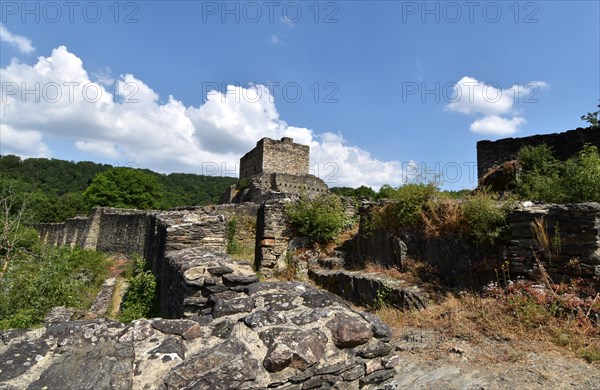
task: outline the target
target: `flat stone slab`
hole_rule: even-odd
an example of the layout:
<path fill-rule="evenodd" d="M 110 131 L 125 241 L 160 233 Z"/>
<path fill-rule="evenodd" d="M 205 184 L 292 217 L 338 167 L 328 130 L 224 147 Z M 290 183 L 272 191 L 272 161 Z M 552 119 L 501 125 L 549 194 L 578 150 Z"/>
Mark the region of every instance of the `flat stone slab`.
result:
<path fill-rule="evenodd" d="M 308 274 L 309 278 L 315 282 L 319 286 L 356 304 L 370 307 L 378 303 L 384 303 L 402 309 L 424 309 L 427 305 L 427 295 L 417 287 L 404 281 L 388 277 L 384 275 L 376 273 L 366 273 L 359 271 L 335 270 L 309 269 Z"/>

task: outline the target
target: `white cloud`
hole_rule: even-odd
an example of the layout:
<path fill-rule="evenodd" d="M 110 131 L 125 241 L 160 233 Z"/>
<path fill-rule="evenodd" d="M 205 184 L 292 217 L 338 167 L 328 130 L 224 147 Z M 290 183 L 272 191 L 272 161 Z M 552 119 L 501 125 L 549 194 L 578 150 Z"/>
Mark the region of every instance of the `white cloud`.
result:
<path fill-rule="evenodd" d="M 103 141 L 76 141 L 75 145 L 79 150 L 93 154 L 98 155 L 105 157 L 117 159 L 119 158 L 119 153 L 116 149 L 116 145 L 114 143 Z"/>
<path fill-rule="evenodd" d="M 95 72 L 91 73 L 91 74 L 95 80 L 96 81 L 101 84 L 108 87 L 114 86 L 115 82 L 115 80 L 113 76 L 112 75 L 112 71 L 110 67 L 105 67 Z"/>
<path fill-rule="evenodd" d="M 402 184 L 402 164 L 397 161 L 382 161 L 375 158 L 367 151 L 356 146 L 348 145 L 341 135 L 329 132 L 318 134 L 307 128 L 291 126 L 281 119 L 268 88 L 262 85 L 252 85 L 248 87 L 228 86 L 225 92 L 213 91 L 208 94 L 206 102 L 198 106 L 187 106 L 170 95 L 166 103 L 160 103 L 158 94 L 142 81 L 129 74 L 120 76 L 118 80 L 118 97 L 113 95 L 114 91 L 90 79 L 80 59 L 62 46 L 53 50 L 49 57 L 39 57 L 37 63 L 31 66 L 14 61 L 1 70 L 6 88 L 2 89 L 0 116 L 2 123 L 2 135 L 3 153 L 12 152 L 27 156 L 46 156 L 51 154 L 44 140 L 54 139 L 53 146 L 65 142 L 81 151 L 113 160 L 134 162 L 138 166 L 165 172 L 186 172 L 237 175 L 237 165 L 242 155 L 253 148 L 258 140 L 264 137 L 274 138 L 291 137 L 297 142 L 311 145 L 311 164 L 313 171 L 331 185 L 348 186 L 370 185 L 376 188 L 385 183 L 396 186 Z M 38 93 L 24 93 L 24 88 Z"/>
<path fill-rule="evenodd" d="M 512 119 L 508 119 L 495 115 L 489 115 L 473 122 L 470 126 L 470 130 L 474 132 L 474 133 L 496 135 L 510 135 L 516 133 L 521 125 L 525 124 L 526 120 L 521 117 L 513 117 Z"/>
<path fill-rule="evenodd" d="M 32 130 L 22 130 L 18 131 L 9 126 L 4 124 L 0 124 L 0 155 L 12 154 L 24 157 L 50 157 L 51 155 L 50 151 L 47 146 L 43 141 L 43 137 L 41 132 Z"/>
<path fill-rule="evenodd" d="M 280 40 L 277 34 L 272 34 L 271 36 L 271 40 L 270 40 L 272 44 L 277 44 L 281 41 Z"/>
<path fill-rule="evenodd" d="M 36 48 L 32 46 L 31 40 L 23 36 L 13 34 L 6 28 L 4 24 L 0 23 L 0 40 L 9 44 L 13 46 L 23 53 L 27 54 L 32 53 Z"/>
<path fill-rule="evenodd" d="M 523 85 L 516 84 L 504 90 L 496 83 L 487 83 L 465 76 L 454 85 L 452 100 L 444 109 L 467 115 L 483 115 L 483 117 L 474 121 L 470 126 L 471 131 L 482 134 L 493 135 L 509 135 L 518 132 L 521 126 L 526 123 L 525 118 L 521 117 L 515 103 L 526 101 L 532 102 L 539 90 L 548 88 L 548 84 L 543 81 L 533 81 Z M 507 118 L 512 115 L 511 119 Z"/>
<path fill-rule="evenodd" d="M 453 86 L 454 92 L 452 99 L 453 101 L 446 106 L 447 110 L 459 112 L 465 114 L 482 114 L 486 115 L 493 114 L 499 114 L 508 112 L 512 109 L 514 94 L 509 90 L 502 90 L 491 83 L 487 84 L 470 77 L 464 77 Z"/>

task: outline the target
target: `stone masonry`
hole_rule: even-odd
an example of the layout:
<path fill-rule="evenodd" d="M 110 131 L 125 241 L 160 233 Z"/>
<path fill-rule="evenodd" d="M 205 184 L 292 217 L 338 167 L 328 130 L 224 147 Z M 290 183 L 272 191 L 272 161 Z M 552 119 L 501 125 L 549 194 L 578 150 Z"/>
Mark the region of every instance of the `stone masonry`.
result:
<path fill-rule="evenodd" d="M 257 142 L 257 146 L 240 159 L 240 183 L 229 188 L 222 196 L 219 203 L 232 203 L 253 202 L 258 203 L 285 195 L 294 195 L 305 194 L 309 196 L 314 196 L 328 191 L 327 185 L 319 178 L 309 173 L 309 146 L 295 143 L 292 138 L 283 137 L 280 141 L 264 138 Z"/>
<path fill-rule="evenodd" d="M 517 138 L 507 138 L 494 141 L 490 141 L 486 140 L 477 142 L 477 156 L 478 178 L 480 179 L 485 175 L 487 171 L 506 162 L 516 159 L 519 151 L 525 145 L 534 146 L 545 144 L 549 146 L 553 149 L 555 155 L 559 160 L 564 161 L 573 156 L 582 149 L 585 144 L 589 144 L 594 145 L 600 148 L 600 130 L 592 128 L 576 128 L 578 129 L 567 131 L 562 133 L 548 134 Z"/>
<path fill-rule="evenodd" d="M 240 179 L 247 178 L 258 174 L 273 173 L 282 173 L 299 176 L 308 174 L 309 170 L 309 147 L 305 145 L 294 143 L 292 138 L 283 137 L 280 141 L 264 138 L 257 142 L 256 147 L 245 155 L 240 159 Z"/>

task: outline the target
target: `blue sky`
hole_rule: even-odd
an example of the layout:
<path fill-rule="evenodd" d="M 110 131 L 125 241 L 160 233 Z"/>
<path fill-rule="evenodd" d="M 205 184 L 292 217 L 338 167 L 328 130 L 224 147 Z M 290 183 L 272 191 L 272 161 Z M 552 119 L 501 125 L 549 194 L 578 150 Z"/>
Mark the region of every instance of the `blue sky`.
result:
<path fill-rule="evenodd" d="M 2 96 L 0 152 L 145 167 L 162 172 L 186 172 L 235 175 L 237 160 L 262 137 L 290 136 L 311 146 L 312 170 L 331 185 L 399 185 L 418 170 L 428 178 L 440 173 L 444 189 L 473 188 L 477 141 L 564 131 L 584 125 L 579 116 L 594 110 L 600 96 L 600 1 L 413 2 L 409 1 L 216 1 L 56 2 L 4 2 L 1 6 L 1 68 Z"/>

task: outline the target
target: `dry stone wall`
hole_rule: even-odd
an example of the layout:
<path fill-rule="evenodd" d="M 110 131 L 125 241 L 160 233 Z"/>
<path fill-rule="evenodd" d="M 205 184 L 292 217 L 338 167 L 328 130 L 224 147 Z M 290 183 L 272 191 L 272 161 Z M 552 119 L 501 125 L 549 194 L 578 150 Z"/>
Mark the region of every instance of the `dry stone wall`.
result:
<path fill-rule="evenodd" d="M 564 276 L 575 277 L 584 277 L 590 280 L 600 280 L 600 203 L 564 204 L 535 204 L 531 202 L 524 202 L 508 215 L 509 235 L 506 245 L 493 253 L 484 253 L 474 245 L 472 241 L 460 236 L 436 237 L 427 237 L 419 231 L 401 232 L 391 231 L 383 227 L 374 229 L 370 226 L 372 205 L 366 203 L 361 209 L 361 219 L 359 233 L 355 239 L 352 254 L 346 258 L 349 265 L 360 266 L 366 261 L 372 261 L 388 267 L 401 268 L 404 262 L 409 259 L 421 260 L 435 268 L 446 283 L 457 286 L 477 287 L 496 279 L 493 269 L 494 264 L 507 260 L 510 264 L 510 274 L 514 277 L 519 275 L 534 276 L 537 268 L 534 253 L 539 257 L 546 269 L 555 280 L 561 280 Z M 558 254 L 550 254 L 540 249 L 532 232 L 531 225 L 536 218 L 543 218 L 551 245 L 558 249 Z"/>
<path fill-rule="evenodd" d="M 564 161 L 578 153 L 586 143 L 600 147 L 600 131 L 592 128 L 577 128 L 577 129 L 555 134 L 537 135 L 519 138 L 507 138 L 494 141 L 481 141 L 477 142 L 477 156 L 478 178 L 482 178 L 487 171 L 492 167 L 500 165 L 505 162 L 516 159 L 519 151 L 522 147 L 527 145 L 534 146 L 545 144 L 552 148 L 557 158 Z"/>
<path fill-rule="evenodd" d="M 596 203 L 568 204 L 534 204 L 530 202 L 526 202 L 519 205 L 515 211 L 508 216 L 511 234 L 508 250 L 508 256 L 513 274 L 532 274 L 536 267 L 534 253 L 536 253 L 546 269 L 552 276 L 568 275 L 573 276 L 600 277 L 600 204 Z M 543 219 L 551 246 L 551 252 L 545 251 L 538 245 L 531 228 L 532 222 L 538 217 Z"/>
<path fill-rule="evenodd" d="M 258 212 L 255 260 L 255 268 L 263 275 L 267 277 L 273 276 L 274 272 L 286 266 L 286 257 L 289 243 L 293 236 L 293 231 L 288 222 L 285 212 L 285 207 L 292 200 L 284 199 L 267 201 L 262 204 Z"/>

